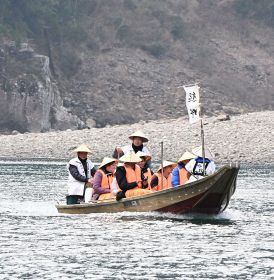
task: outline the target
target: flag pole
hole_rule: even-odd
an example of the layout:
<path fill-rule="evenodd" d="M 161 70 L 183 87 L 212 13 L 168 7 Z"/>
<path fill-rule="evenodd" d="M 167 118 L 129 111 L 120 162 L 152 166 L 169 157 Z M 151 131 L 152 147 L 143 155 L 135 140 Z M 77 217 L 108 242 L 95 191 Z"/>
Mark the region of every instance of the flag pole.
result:
<path fill-rule="evenodd" d="M 203 174 L 205 177 L 206 172 L 205 167 L 205 144 L 204 133 L 203 118 L 203 108 L 201 105 L 200 109 L 201 125 L 201 139 L 202 149 L 203 165 Z"/>
<path fill-rule="evenodd" d="M 199 91 L 199 87 L 198 83 L 194 83 L 196 84 L 184 85 L 183 87 L 186 93 L 186 104 L 190 120 L 190 123 L 194 123 L 199 121 L 200 119 L 201 139 L 202 148 L 203 168 L 203 175 L 205 175 L 205 148 L 204 133 L 203 122 L 201 104 L 199 103 L 200 99 Z"/>
<path fill-rule="evenodd" d="M 205 152 L 204 137 L 204 131 L 203 124 L 203 120 L 201 117 L 201 137 L 202 149 L 203 165 L 203 174 L 205 177 Z"/>

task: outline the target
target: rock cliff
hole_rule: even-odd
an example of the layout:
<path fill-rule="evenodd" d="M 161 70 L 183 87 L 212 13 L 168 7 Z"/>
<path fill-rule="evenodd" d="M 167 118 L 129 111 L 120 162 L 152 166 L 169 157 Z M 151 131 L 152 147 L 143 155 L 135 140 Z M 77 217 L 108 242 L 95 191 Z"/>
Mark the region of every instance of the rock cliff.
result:
<path fill-rule="evenodd" d="M 0 100 L 0 129 L 17 130 L 21 132 L 31 131 L 34 132 L 41 132 L 50 130 L 51 128 L 63 130 L 69 128 L 81 128 L 84 124 L 80 121 L 78 117 L 71 115 L 62 105 L 63 102 L 60 96 L 58 86 L 53 79 L 49 67 L 49 59 L 47 56 L 38 54 L 27 44 L 22 44 L 18 48 L 13 44 L 6 44 L 1 46 L 0 51 L 0 75 L 1 79 Z"/>

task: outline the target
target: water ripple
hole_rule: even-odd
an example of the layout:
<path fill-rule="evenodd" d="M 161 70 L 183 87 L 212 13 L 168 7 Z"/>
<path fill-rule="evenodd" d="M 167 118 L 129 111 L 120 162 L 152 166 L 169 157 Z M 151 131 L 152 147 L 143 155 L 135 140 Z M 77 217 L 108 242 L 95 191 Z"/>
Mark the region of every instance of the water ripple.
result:
<path fill-rule="evenodd" d="M 192 215 L 179 215 L 155 213 L 134 213 L 128 212 L 111 214 L 69 215 L 56 213 L 55 204 L 57 200 L 63 201 L 66 187 L 66 172 L 64 164 L 50 162 L 42 164 L 31 163 L 20 163 L 15 170 L 12 163 L 1 163 L 0 180 L 0 216 L 1 226 L 0 243 L 1 247 L 0 264 L 0 279 L 164 279 L 273 279 L 274 244 L 273 239 L 274 226 L 273 209 L 273 171 L 263 168 L 257 171 L 247 169 L 240 173 L 238 187 L 229 207 L 224 213 L 216 216 L 191 214 Z"/>

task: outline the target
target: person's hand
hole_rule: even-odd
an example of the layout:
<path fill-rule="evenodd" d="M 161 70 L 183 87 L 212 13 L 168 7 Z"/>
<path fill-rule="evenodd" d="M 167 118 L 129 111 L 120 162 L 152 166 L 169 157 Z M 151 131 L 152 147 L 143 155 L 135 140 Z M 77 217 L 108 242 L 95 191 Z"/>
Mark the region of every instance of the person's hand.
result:
<path fill-rule="evenodd" d="M 94 182 L 94 178 L 92 177 L 88 179 L 88 182 L 92 184 L 92 186 Z"/>
<path fill-rule="evenodd" d="M 86 182 L 85 185 L 86 188 L 92 188 L 92 184 L 90 182 Z"/>
<path fill-rule="evenodd" d="M 124 153 L 123 152 L 122 148 L 118 146 L 117 148 L 116 146 L 116 150 L 118 154 Z"/>
<path fill-rule="evenodd" d="M 147 180 L 149 179 L 145 178 L 142 182 L 142 185 L 146 187 L 148 185 L 148 181 Z"/>

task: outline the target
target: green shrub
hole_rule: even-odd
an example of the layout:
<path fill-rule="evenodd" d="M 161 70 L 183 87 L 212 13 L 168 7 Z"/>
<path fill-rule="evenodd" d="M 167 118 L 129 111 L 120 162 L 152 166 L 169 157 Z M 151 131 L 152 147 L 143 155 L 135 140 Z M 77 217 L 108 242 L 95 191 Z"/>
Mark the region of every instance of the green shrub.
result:
<path fill-rule="evenodd" d="M 235 2 L 234 7 L 237 13 L 241 15 L 242 17 L 246 17 L 249 13 L 252 8 L 252 6 L 250 5 L 252 1 L 240 0 L 239 0 Z"/>
<path fill-rule="evenodd" d="M 69 78 L 76 74 L 82 62 L 80 58 L 78 57 L 76 53 L 70 50 L 68 50 L 64 49 L 61 55 L 60 64 L 61 71 L 64 73 L 67 78 Z"/>
<path fill-rule="evenodd" d="M 123 41 L 127 39 L 130 36 L 131 32 L 130 27 L 127 25 L 122 25 L 122 27 L 121 25 L 117 31 L 116 36 L 116 37 L 121 40 Z"/>
<path fill-rule="evenodd" d="M 234 8 L 237 13 L 242 17 L 245 18 L 249 18 L 247 17 L 253 18 L 257 20 L 261 20 L 269 24 L 272 20 L 273 14 L 273 0 L 236 0 L 234 3 Z"/>
<path fill-rule="evenodd" d="M 177 16 L 175 17 L 173 17 L 171 21 L 171 27 L 170 32 L 176 40 L 177 39 L 182 39 L 185 35 L 186 34 L 185 27 L 184 23 L 181 17 Z"/>
<path fill-rule="evenodd" d="M 147 52 L 151 55 L 157 58 L 159 58 L 166 53 L 167 49 L 167 47 L 158 43 L 156 43 L 149 45 L 145 45 L 140 48 Z"/>
<path fill-rule="evenodd" d="M 125 7 L 130 10 L 132 10 L 132 11 L 136 9 L 137 7 L 135 4 L 133 0 L 124 0 L 124 2 L 123 2 Z"/>

